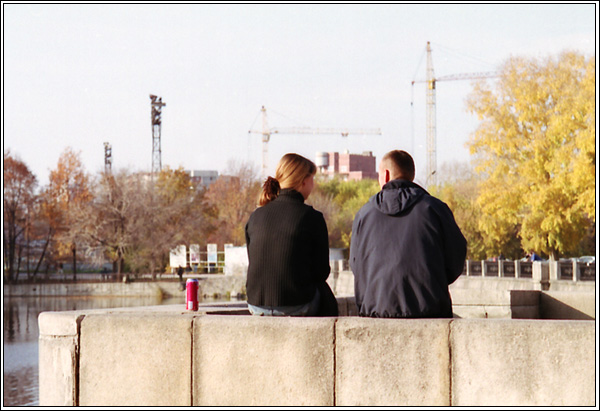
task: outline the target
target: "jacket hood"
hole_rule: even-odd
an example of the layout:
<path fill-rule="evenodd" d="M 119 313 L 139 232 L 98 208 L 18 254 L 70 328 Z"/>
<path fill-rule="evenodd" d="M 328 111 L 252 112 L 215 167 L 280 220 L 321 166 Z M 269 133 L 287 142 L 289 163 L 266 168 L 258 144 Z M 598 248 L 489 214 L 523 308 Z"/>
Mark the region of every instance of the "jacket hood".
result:
<path fill-rule="evenodd" d="M 398 215 L 404 213 L 420 200 L 424 195 L 428 194 L 426 190 L 414 183 L 404 180 L 392 180 L 384 185 L 381 191 L 374 196 L 370 200 L 374 207 L 384 214 L 391 215 Z"/>

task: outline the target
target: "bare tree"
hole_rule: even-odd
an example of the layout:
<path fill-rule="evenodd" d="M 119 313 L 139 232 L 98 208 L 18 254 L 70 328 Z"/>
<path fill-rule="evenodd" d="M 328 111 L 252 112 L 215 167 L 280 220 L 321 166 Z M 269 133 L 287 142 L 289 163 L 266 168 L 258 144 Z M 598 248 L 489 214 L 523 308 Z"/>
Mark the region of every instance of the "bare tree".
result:
<path fill-rule="evenodd" d="M 4 162 L 3 169 L 3 213 L 4 223 L 3 236 L 5 260 L 7 264 L 5 275 L 8 282 L 16 281 L 25 244 L 24 235 L 31 221 L 31 212 L 33 203 L 35 199 L 36 178 L 24 162 L 11 155 L 9 151 L 5 151 L 3 157 Z"/>
<path fill-rule="evenodd" d="M 88 246 L 101 248 L 113 263 L 113 269 L 121 279 L 124 257 L 128 251 L 134 244 L 136 221 L 147 216 L 147 196 L 146 183 L 143 175 L 121 171 L 115 174 L 102 174 L 95 188 L 93 200 L 88 203 L 83 203 L 72 209 L 77 225 L 76 230 Z"/>
<path fill-rule="evenodd" d="M 221 176 L 210 186 L 205 195 L 204 200 L 213 218 L 213 226 L 209 241 L 217 243 L 230 243 L 241 245 L 245 243 L 245 225 L 250 215 L 256 208 L 261 186 L 258 177 L 258 170 L 249 163 L 230 161 L 226 175 Z"/>

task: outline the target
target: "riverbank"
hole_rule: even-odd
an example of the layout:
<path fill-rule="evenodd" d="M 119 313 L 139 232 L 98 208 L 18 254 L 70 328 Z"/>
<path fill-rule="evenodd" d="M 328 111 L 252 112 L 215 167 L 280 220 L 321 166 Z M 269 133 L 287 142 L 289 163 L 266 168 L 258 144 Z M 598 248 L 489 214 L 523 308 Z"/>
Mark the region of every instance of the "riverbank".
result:
<path fill-rule="evenodd" d="M 185 295 L 185 286 L 176 280 L 157 280 L 155 281 L 104 282 L 74 282 L 19 284 L 5 284 L 3 288 L 4 298 L 17 297 L 89 296 L 118 297 L 130 296 L 135 297 L 147 296 L 151 297 L 168 298 L 180 297 Z M 196 278 L 199 282 L 199 295 L 205 298 L 212 298 L 216 299 L 243 298 L 245 294 L 245 277 L 208 274 L 202 275 L 185 276 L 183 282 L 188 278 Z"/>

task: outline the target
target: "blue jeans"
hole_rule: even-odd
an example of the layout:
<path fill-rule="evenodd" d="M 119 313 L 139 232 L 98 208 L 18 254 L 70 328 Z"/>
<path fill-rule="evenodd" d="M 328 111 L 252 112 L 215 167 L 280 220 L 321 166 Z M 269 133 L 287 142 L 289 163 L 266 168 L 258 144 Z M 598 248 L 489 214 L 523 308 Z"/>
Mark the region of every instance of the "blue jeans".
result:
<path fill-rule="evenodd" d="M 248 309 L 252 315 L 263 316 L 314 316 L 318 313 L 320 298 L 320 294 L 317 289 L 311 302 L 302 305 L 292 306 L 255 306 L 248 303 Z"/>

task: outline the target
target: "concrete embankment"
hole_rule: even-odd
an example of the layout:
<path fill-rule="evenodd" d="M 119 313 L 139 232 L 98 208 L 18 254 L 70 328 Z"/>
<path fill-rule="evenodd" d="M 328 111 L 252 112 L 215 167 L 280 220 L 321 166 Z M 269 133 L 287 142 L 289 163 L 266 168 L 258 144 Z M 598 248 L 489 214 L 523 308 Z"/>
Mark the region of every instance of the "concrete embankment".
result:
<path fill-rule="evenodd" d="M 185 292 L 180 287 L 179 281 L 162 281 L 152 281 L 120 283 L 116 282 L 90 282 L 19 284 L 14 285 L 6 284 L 3 291 L 5 297 L 42 297 L 65 296 L 155 296 L 159 295 L 167 298 L 184 296 Z M 217 295 L 221 298 L 232 297 L 245 294 L 245 277 L 237 276 L 213 275 L 194 275 L 199 282 L 199 295 L 203 296 L 212 297 Z"/>
<path fill-rule="evenodd" d="M 353 298 L 338 298 L 340 318 L 278 318 L 249 316 L 244 303 L 204 304 L 198 312 L 185 311 L 184 305 L 68 312 L 48 312 L 40 314 L 40 406 L 594 406 L 596 397 L 595 321 L 489 319 L 428 319 L 406 320 L 357 317 Z"/>

